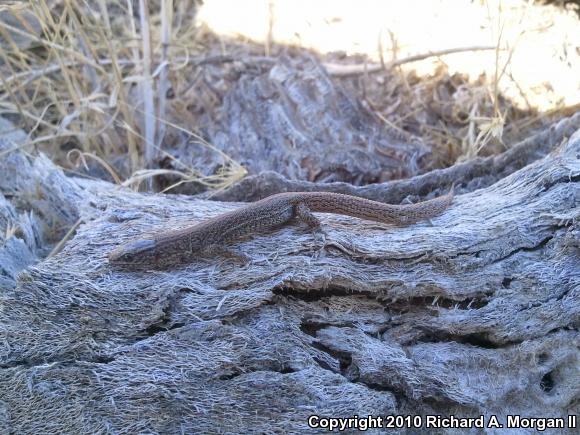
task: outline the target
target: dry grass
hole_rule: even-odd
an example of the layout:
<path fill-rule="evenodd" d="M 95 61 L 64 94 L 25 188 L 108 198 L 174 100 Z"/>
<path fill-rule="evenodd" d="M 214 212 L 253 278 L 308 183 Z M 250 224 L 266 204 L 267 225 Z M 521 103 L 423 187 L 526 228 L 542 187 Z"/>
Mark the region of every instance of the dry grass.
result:
<path fill-rule="evenodd" d="M 18 3 L 0 6 L 0 10 L 14 18 L 16 22 L 7 22 L 0 32 L 2 39 L 0 46 L 0 114 L 15 119 L 29 133 L 29 145 L 39 146 L 61 165 L 69 168 L 72 161 L 66 158 L 68 149 L 74 148 L 85 164 L 88 157 L 102 165 L 116 182 L 133 174 L 127 182 L 146 179 L 157 172 L 142 170 L 153 167 L 156 156 L 163 154 L 162 146 L 167 129 L 177 125 L 166 120 L 187 119 L 188 114 L 179 114 L 184 108 L 177 104 L 168 107 L 165 97 L 170 86 L 168 80 L 187 80 L 186 76 L 174 73 L 194 59 L 190 54 L 201 51 L 195 42 L 193 21 L 194 1 L 182 1 L 172 17 L 173 2 L 169 0 L 156 2 L 140 1 L 138 11 L 132 10 L 132 2 L 112 2 L 103 0 L 88 2 L 41 0 L 27 4 Z M 218 183 L 215 179 L 201 181 L 211 184 L 226 185 L 244 175 L 241 167 L 222 154 L 226 165 Z M 196 170 L 182 166 L 177 172 L 182 180 L 196 180 L 200 177 Z M 192 138 L 200 138 L 195 132 L 180 128 L 180 132 Z M 114 156 L 122 157 L 116 169 L 110 166 Z"/>
<path fill-rule="evenodd" d="M 29 145 L 38 146 L 66 169 L 97 164 L 117 183 L 137 187 L 146 181 L 148 189 L 174 186 L 154 186 L 151 179 L 162 175 L 178 184 L 193 181 L 210 188 L 223 188 L 246 175 L 241 166 L 203 139 L 195 127 L 203 124 L 203 116 L 212 116 L 221 102 L 221 98 L 236 81 L 228 78 L 228 62 L 238 59 L 269 61 L 278 55 L 303 56 L 307 50 L 275 44 L 271 34 L 264 45 L 242 40 L 219 37 L 202 27 L 194 25 L 195 1 L 147 0 L 116 2 L 105 0 L 78 2 L 70 0 L 40 0 L 26 4 L 17 3 L 0 6 L 4 24 L 0 29 L 0 114 L 15 120 L 29 133 Z M 498 82 L 509 79 L 500 52 L 506 50 L 503 41 L 503 24 L 500 19 L 495 27 L 496 66 L 494 77 L 482 76 L 474 80 L 458 74 L 448 74 L 442 57 L 440 69 L 430 76 L 420 77 L 400 65 L 429 56 L 450 54 L 438 52 L 398 60 L 396 35 L 391 35 L 392 57 L 384 60 L 380 41 L 381 65 L 366 65 L 365 57 L 313 54 L 329 66 L 330 73 L 359 96 L 385 123 L 386 127 L 401 135 L 418 137 L 436 150 L 433 166 L 438 167 L 479 155 L 501 152 L 510 143 L 526 136 L 526 131 L 566 114 L 572 108 L 561 108 L 544 114 L 518 108 L 500 94 Z M 163 149 L 163 144 L 175 140 L 194 140 L 216 153 L 225 164 L 218 174 L 205 174 L 202 169 L 189 167 Z M 170 168 L 159 168 L 159 159 L 171 160 Z M 199 65 L 212 63 L 212 70 L 209 74 Z M 176 98 L 167 98 L 170 89 Z M 337 62 L 348 66 L 336 67 Z"/>

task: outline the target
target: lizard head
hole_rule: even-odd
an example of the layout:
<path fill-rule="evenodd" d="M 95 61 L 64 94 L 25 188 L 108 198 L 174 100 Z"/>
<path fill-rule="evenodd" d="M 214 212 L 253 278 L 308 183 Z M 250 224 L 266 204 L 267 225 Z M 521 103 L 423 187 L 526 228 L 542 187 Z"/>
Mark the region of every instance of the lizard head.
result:
<path fill-rule="evenodd" d="M 132 241 L 119 247 L 111 252 L 108 257 L 109 263 L 117 265 L 135 265 L 150 261 L 151 256 L 154 255 L 154 249 L 156 245 L 156 241 L 151 239 L 141 239 L 139 240 Z"/>

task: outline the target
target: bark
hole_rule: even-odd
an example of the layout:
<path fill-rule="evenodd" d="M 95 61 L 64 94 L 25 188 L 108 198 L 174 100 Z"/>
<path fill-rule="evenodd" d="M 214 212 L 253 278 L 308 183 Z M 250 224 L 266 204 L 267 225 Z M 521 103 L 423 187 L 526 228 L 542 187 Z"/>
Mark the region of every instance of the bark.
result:
<path fill-rule="evenodd" d="M 105 257 L 117 245 L 145 233 L 198 222 L 239 206 L 181 196 L 146 195 L 115 188 L 110 183 L 68 178 L 45 157 L 28 157 L 1 138 L 0 231 L 5 240 L 0 252 L 0 429 L 7 433 L 125 433 L 304 432 L 310 414 L 338 417 L 396 414 L 436 414 L 462 416 L 497 415 L 503 423 L 507 414 L 556 417 L 580 413 L 579 325 L 580 321 L 580 206 L 580 129 L 572 138 L 540 159 L 525 157 L 521 169 L 491 172 L 492 182 L 458 195 L 449 210 L 431 221 L 396 228 L 337 215 L 320 215 L 327 238 L 324 245 L 298 224 L 240 242 L 235 247 L 253 260 L 242 266 L 221 257 L 200 259 L 168 271 L 126 271 L 110 268 Z M 44 248 L 79 219 L 83 222 L 61 252 L 27 267 L 45 255 Z"/>

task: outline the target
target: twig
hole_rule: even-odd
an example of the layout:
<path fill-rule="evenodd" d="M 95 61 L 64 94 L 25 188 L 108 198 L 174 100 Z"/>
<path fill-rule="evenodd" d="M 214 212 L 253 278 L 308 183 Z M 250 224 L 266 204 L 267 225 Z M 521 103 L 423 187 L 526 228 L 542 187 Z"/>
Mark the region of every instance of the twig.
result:
<path fill-rule="evenodd" d="M 273 41 L 274 14 L 274 3 L 270 0 L 268 3 L 268 29 L 265 42 L 265 56 L 270 56 L 271 52 L 271 48 Z"/>
<path fill-rule="evenodd" d="M 126 104 L 119 104 L 124 119 L 127 124 L 134 124 L 134 117 L 132 112 L 126 103 L 126 96 L 123 90 L 123 79 L 117 55 L 117 50 L 112 46 L 113 34 L 109 17 L 106 0 L 99 0 L 98 2 L 101 14 L 105 25 L 103 30 L 99 25 L 96 30 L 103 32 L 102 39 L 107 43 L 107 50 L 111 58 L 110 64 L 112 68 L 113 76 L 118 93 L 117 94 L 118 102 Z M 136 138 L 130 131 L 127 136 L 128 150 L 132 170 L 140 166 L 136 140 Z"/>
<path fill-rule="evenodd" d="M 62 249 L 65 244 L 71 237 L 82 222 L 83 222 L 82 219 L 78 219 L 71 227 L 67 232 L 64 237 L 60 240 L 47 256 L 46 258 L 48 258 L 52 257 L 62 250 Z"/>
<path fill-rule="evenodd" d="M 471 47 L 455 48 L 425 53 L 423 54 L 411 56 L 385 63 L 385 67 L 390 68 L 404 64 L 423 60 L 428 58 L 463 52 L 474 51 L 494 50 L 496 46 L 473 46 Z M 354 65 L 348 65 L 329 63 L 323 63 L 329 74 L 336 77 L 346 77 L 363 73 L 372 73 L 380 71 L 383 69 L 383 65 L 379 64 L 371 65 L 362 65 L 358 64 Z"/>
<path fill-rule="evenodd" d="M 156 145 L 158 149 L 162 147 L 166 129 L 164 122 L 166 115 L 166 96 L 169 85 L 168 82 L 168 73 L 169 65 L 167 60 L 171 36 L 171 29 L 173 5 L 173 0 L 161 0 L 161 63 L 158 69 L 160 69 L 159 75 L 158 96 L 158 114 L 157 118 L 162 121 L 158 125 Z"/>
<path fill-rule="evenodd" d="M 81 53 L 72 49 L 67 48 L 61 45 L 55 43 L 51 41 L 26 32 L 10 25 L 5 22 L 2 22 L 2 26 L 6 29 L 19 35 L 38 43 L 43 46 L 52 48 L 53 49 L 70 55 L 81 63 L 90 65 L 94 67 L 98 67 L 92 59 L 88 58 Z"/>
<path fill-rule="evenodd" d="M 143 97 L 144 109 L 144 118 L 143 118 L 145 134 L 144 154 L 145 158 L 145 167 L 150 168 L 154 159 L 155 151 L 155 135 L 156 125 L 153 92 L 153 80 L 151 72 L 151 41 L 150 36 L 148 0 L 139 0 L 139 11 L 142 42 L 142 73 L 143 81 L 140 83 Z M 147 186 L 151 190 L 152 186 Z"/>
<path fill-rule="evenodd" d="M 246 62 L 264 63 L 272 65 L 276 62 L 275 58 L 271 58 L 262 56 L 252 56 L 238 57 L 226 55 L 212 55 L 208 56 L 188 57 L 177 57 L 171 60 L 171 64 L 185 62 L 195 66 L 200 66 L 208 64 L 223 63 L 229 63 L 237 61 Z M 59 72 L 64 66 L 69 67 L 83 65 L 85 63 L 78 61 L 67 61 L 60 64 L 51 64 L 37 70 L 29 70 L 20 72 L 7 77 L 0 77 L 6 83 L 5 87 L 15 81 L 25 78 L 27 80 L 19 84 L 23 87 L 34 80 L 49 74 Z M 140 63 L 139 59 L 134 60 L 133 59 L 101 59 L 97 60 L 98 65 L 103 66 L 107 66 L 115 64 L 117 66 L 133 66 Z"/>
<path fill-rule="evenodd" d="M 96 161 L 109 173 L 114 180 L 116 184 L 121 184 L 122 180 L 112 166 L 103 159 L 92 153 L 83 152 L 77 149 L 72 149 L 67 154 L 67 160 L 71 166 L 78 167 L 82 163 L 86 170 L 88 170 L 87 159 L 88 157 Z M 73 154 L 77 157 L 76 161 L 73 161 Z"/>

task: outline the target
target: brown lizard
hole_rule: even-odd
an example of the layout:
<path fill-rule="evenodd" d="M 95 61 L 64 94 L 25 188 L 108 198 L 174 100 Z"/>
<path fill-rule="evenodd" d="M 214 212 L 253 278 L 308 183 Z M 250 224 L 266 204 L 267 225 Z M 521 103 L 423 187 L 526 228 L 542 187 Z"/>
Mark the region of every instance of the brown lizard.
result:
<path fill-rule="evenodd" d="M 224 246 L 236 239 L 276 228 L 288 223 L 295 217 L 313 229 L 317 229 L 321 223 L 311 212 L 335 213 L 389 224 L 404 225 L 433 217 L 443 212 L 453 201 L 453 188 L 448 194 L 434 199 L 415 204 L 405 205 L 393 205 L 344 194 L 324 192 L 293 192 L 276 194 L 184 229 L 167 231 L 150 237 L 132 241 L 117 248 L 109 254 L 109 262 L 114 265 L 153 266 L 167 266 L 191 260 L 198 254 L 224 253 Z"/>

